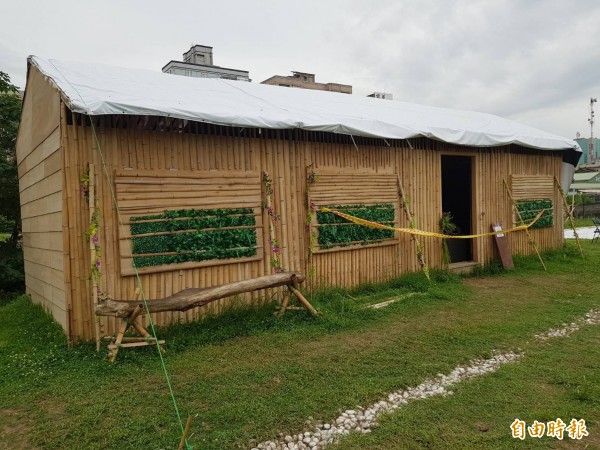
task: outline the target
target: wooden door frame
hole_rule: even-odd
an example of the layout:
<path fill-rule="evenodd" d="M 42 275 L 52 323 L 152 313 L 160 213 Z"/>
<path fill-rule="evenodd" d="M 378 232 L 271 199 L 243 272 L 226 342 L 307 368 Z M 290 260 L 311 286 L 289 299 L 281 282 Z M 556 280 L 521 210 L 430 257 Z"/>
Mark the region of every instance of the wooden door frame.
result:
<path fill-rule="evenodd" d="M 440 217 L 443 210 L 442 197 L 443 199 L 442 188 L 442 156 L 456 156 L 471 157 L 471 234 L 476 234 L 480 232 L 478 228 L 478 222 L 477 218 L 480 214 L 480 209 L 477 201 L 478 195 L 478 174 L 475 169 L 478 161 L 478 153 L 471 151 L 440 151 L 439 156 L 440 178 L 439 203 L 441 210 L 439 211 Z M 472 255 L 471 262 L 479 262 L 479 248 L 480 246 L 478 238 L 473 238 L 471 251 Z"/>

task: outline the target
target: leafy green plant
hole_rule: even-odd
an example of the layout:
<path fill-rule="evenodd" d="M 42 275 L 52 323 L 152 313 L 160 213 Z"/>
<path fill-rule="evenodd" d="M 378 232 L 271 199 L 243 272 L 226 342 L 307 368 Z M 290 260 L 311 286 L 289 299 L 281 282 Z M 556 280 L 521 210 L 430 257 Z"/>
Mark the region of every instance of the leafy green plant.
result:
<path fill-rule="evenodd" d="M 18 94 L 17 87 L 11 84 L 9 75 L 0 70 L 0 233 L 10 233 L 10 237 L 4 242 L 0 243 L 0 290 L 9 290 L 22 289 L 24 285 L 24 273 L 23 254 L 18 236 L 21 229 L 21 224 L 18 174 L 16 160 L 16 140 L 21 111 L 21 99 Z"/>
<path fill-rule="evenodd" d="M 281 273 L 284 269 L 281 257 L 281 248 L 276 236 L 276 224 L 280 222 L 281 218 L 273 206 L 273 197 L 274 193 L 272 187 L 273 183 L 272 179 L 267 172 L 263 172 L 262 179 L 266 197 L 262 205 L 263 210 L 267 212 L 269 229 L 269 243 L 271 252 L 270 265 L 275 273 Z"/>
<path fill-rule="evenodd" d="M 165 210 L 163 214 L 150 215 L 131 218 L 132 246 L 135 266 L 141 267 L 197 261 L 250 257 L 256 255 L 257 245 L 254 211 L 250 208 L 233 208 L 231 209 L 188 210 Z"/>
<path fill-rule="evenodd" d="M 443 212 L 439 222 L 440 233 L 447 235 L 453 235 L 458 234 L 459 231 L 458 227 L 454 224 L 452 216 L 450 212 Z M 450 255 L 448 246 L 447 239 L 441 239 L 442 249 L 442 265 L 446 270 L 450 262 Z"/>
<path fill-rule="evenodd" d="M 393 239 L 394 235 L 394 230 L 385 230 L 372 228 L 352 223 L 345 219 L 329 212 L 317 211 L 318 231 L 318 243 L 322 249 L 347 246 L 358 243 L 363 245 L 367 245 L 389 239 Z M 339 211 L 356 217 L 389 226 L 394 226 L 395 218 L 395 210 L 393 204 L 377 204 L 375 205 L 337 205 L 327 206 L 331 209 Z"/>
<path fill-rule="evenodd" d="M 307 178 L 307 183 L 305 191 L 305 204 L 307 211 L 305 222 L 305 230 L 307 231 L 309 244 L 308 249 L 308 276 L 313 278 L 316 274 L 316 268 L 313 263 L 313 254 L 315 253 L 317 241 L 317 231 L 312 225 L 315 215 L 317 207 L 314 203 L 310 201 L 310 191 L 312 186 L 317 183 L 320 177 L 315 171 L 311 171 Z"/>
<path fill-rule="evenodd" d="M 575 194 L 574 197 L 572 193 L 567 196 L 567 201 L 570 206 L 573 202 L 576 206 L 588 204 L 592 204 L 596 203 L 594 196 L 587 194 L 584 193 L 580 194 Z"/>
<path fill-rule="evenodd" d="M 19 245 L 12 239 L 9 239 L 3 242 L 0 242 L 0 291 L 15 292 L 24 290 L 25 286 L 24 263 L 23 252 Z"/>
<path fill-rule="evenodd" d="M 544 212 L 540 218 L 531 228 L 547 228 L 553 226 L 553 204 L 551 199 L 544 199 L 542 200 L 524 200 L 516 202 L 516 207 L 522 219 L 525 223 L 529 223 L 538 215 L 540 211 L 544 210 Z"/>

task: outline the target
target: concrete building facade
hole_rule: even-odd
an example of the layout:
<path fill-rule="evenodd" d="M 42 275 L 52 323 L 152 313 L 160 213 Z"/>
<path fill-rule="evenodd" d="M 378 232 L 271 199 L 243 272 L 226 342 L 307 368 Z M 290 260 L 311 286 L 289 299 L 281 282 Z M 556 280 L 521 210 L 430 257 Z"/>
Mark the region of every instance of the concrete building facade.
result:
<path fill-rule="evenodd" d="M 214 65 L 213 60 L 213 48 L 209 46 L 199 45 L 193 45 L 187 52 L 183 54 L 183 61 L 176 61 L 172 60 L 162 68 L 162 72 L 167 73 L 192 77 L 211 78 L 219 78 L 244 81 L 250 82 L 249 72 L 244 70 L 226 68 Z"/>
<path fill-rule="evenodd" d="M 352 94 L 352 86 L 338 83 L 319 83 L 315 81 L 315 74 L 293 71 L 291 76 L 287 76 L 275 75 L 261 82 L 261 84 L 277 85 L 279 86 L 318 90 L 344 93 L 348 94 Z"/>
<path fill-rule="evenodd" d="M 592 144 L 592 150 L 593 160 L 589 162 L 589 156 L 590 138 L 576 138 L 575 140 L 580 146 L 583 152 L 581 158 L 579 162 L 579 166 L 596 165 L 600 164 L 600 144 L 597 138 L 594 138 Z"/>

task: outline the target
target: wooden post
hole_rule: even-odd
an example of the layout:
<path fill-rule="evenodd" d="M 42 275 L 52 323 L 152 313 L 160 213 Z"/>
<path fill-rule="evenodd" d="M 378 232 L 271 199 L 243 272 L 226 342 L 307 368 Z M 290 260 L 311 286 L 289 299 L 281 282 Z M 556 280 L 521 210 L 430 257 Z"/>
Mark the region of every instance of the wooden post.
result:
<path fill-rule="evenodd" d="M 402 183 L 399 175 L 397 176 L 398 186 L 398 190 L 401 198 L 401 202 L 400 207 L 404 210 L 408 223 L 410 229 L 415 229 L 414 218 L 409 208 L 406 198 Z M 423 272 L 429 281 L 430 279 L 429 271 L 427 263 L 425 259 L 422 245 L 421 240 L 414 235 L 411 235 L 411 239 L 415 244 L 416 248 L 417 258 Z"/>
<path fill-rule="evenodd" d="M 573 231 L 577 246 L 582 257 L 584 256 L 577 231 L 575 226 L 573 217 L 572 212 L 568 205 L 564 192 L 556 176 L 554 177 L 555 185 L 561 195 L 564 210 L 568 217 L 571 227 Z"/>
<path fill-rule="evenodd" d="M 513 210 L 514 210 L 521 224 L 525 224 L 518 209 L 506 180 L 503 179 L 502 183 L 511 201 L 513 206 Z M 528 240 L 530 244 L 534 249 L 545 271 L 548 271 L 537 247 L 537 243 L 532 238 L 527 227 L 525 230 Z"/>

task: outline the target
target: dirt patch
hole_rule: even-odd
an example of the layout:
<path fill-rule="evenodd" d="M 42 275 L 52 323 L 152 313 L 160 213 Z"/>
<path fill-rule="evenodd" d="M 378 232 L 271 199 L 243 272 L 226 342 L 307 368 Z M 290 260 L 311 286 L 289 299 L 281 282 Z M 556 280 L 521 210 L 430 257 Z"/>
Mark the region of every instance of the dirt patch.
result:
<path fill-rule="evenodd" d="M 32 421 L 27 416 L 25 412 L 13 409 L 0 409 L 0 417 L 2 417 L 2 423 L 0 426 L 0 449 L 4 450 L 20 448 L 34 449 L 38 448 L 31 445 L 28 440 L 27 437 L 32 427 Z"/>

